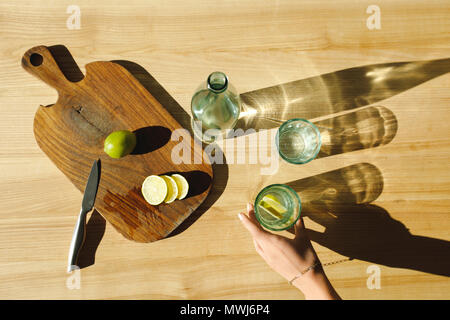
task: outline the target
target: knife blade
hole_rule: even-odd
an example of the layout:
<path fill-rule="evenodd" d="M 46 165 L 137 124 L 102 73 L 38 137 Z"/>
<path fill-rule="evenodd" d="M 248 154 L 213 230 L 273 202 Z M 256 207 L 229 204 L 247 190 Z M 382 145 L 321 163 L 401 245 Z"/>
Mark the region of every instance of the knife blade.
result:
<path fill-rule="evenodd" d="M 86 218 L 87 214 L 92 210 L 94 205 L 97 193 L 100 177 L 100 159 L 94 161 L 87 182 L 82 202 L 82 207 L 73 233 L 72 240 L 70 245 L 68 261 L 68 267 L 67 272 L 71 273 L 70 272 L 78 268 L 77 263 L 78 255 L 83 244 L 85 239 L 85 232 Z"/>

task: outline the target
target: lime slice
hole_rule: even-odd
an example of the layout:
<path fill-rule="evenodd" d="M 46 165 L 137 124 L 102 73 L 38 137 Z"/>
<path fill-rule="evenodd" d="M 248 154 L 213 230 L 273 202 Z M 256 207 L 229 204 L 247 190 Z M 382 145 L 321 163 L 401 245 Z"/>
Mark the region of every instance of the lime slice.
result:
<path fill-rule="evenodd" d="M 166 175 L 162 175 L 164 176 L 161 176 L 165 181 L 167 185 L 167 190 L 168 188 L 167 194 L 164 200 L 165 203 L 170 203 L 174 201 L 177 197 L 178 193 L 178 188 L 176 183 L 175 180 L 170 177 Z"/>
<path fill-rule="evenodd" d="M 278 200 L 277 198 L 269 194 L 269 195 L 264 196 L 261 201 L 261 205 L 259 206 L 263 206 L 266 210 L 266 211 L 271 213 L 271 215 L 278 219 L 282 219 L 283 215 L 287 210 Z"/>
<path fill-rule="evenodd" d="M 185 198 L 188 193 L 189 187 L 188 181 L 181 175 L 179 174 L 173 174 L 171 177 L 174 179 L 176 183 L 178 188 L 178 192 L 177 199 L 179 199 L 180 200 Z"/>
<path fill-rule="evenodd" d="M 158 205 L 164 201 L 168 193 L 168 187 L 166 181 L 160 177 L 155 175 L 151 175 L 146 178 L 143 183 L 141 190 L 145 200 L 152 205 Z"/>
<path fill-rule="evenodd" d="M 263 206 L 260 204 L 259 203 L 258 207 L 261 213 L 264 213 L 269 216 L 278 220 L 282 218 L 282 216 L 280 215 L 275 211 L 271 209 L 268 209 Z M 265 218 L 264 220 L 266 220 Z"/>

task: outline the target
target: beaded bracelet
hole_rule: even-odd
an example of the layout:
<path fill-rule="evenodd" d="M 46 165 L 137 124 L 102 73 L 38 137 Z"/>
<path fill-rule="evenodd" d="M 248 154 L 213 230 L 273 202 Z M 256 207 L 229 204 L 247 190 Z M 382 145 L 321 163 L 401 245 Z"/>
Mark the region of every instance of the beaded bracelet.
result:
<path fill-rule="evenodd" d="M 320 265 L 320 261 L 316 261 L 315 263 L 304 270 L 302 271 L 292 279 L 288 282 L 292 285 L 293 281 L 294 281 L 309 271 L 313 269 L 317 266 Z"/>

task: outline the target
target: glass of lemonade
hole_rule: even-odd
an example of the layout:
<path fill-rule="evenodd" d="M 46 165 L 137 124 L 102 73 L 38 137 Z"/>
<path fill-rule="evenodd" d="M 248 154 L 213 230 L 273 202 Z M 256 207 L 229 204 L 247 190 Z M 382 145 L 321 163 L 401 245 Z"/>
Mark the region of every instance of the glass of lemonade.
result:
<path fill-rule="evenodd" d="M 288 229 L 293 226 L 300 217 L 301 207 L 301 202 L 297 193 L 289 186 L 282 184 L 272 184 L 262 189 L 257 196 L 254 205 L 255 215 L 260 224 L 266 228 L 273 231 L 280 231 Z"/>
<path fill-rule="evenodd" d="M 314 159 L 320 151 L 321 143 L 321 137 L 319 129 L 313 124 L 307 120 L 298 118 L 285 121 L 277 131 L 276 139 L 276 143 L 280 156 L 289 163 L 298 164 L 304 164 Z"/>

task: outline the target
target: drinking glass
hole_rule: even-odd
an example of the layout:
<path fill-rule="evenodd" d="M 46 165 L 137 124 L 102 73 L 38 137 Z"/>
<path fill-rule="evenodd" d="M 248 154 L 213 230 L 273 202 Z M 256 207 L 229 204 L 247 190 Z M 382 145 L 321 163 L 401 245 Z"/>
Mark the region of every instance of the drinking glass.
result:
<path fill-rule="evenodd" d="M 320 151 L 321 143 L 321 137 L 319 129 L 313 124 L 307 120 L 298 118 L 285 121 L 277 131 L 276 139 L 276 143 L 280 156 L 289 163 L 296 164 L 304 164 L 314 159 Z"/>
<path fill-rule="evenodd" d="M 289 186 L 282 184 L 272 184 L 262 189 L 256 197 L 254 207 L 256 217 L 260 224 L 266 228 L 273 231 L 280 231 L 288 229 L 292 227 L 300 217 L 301 207 L 301 202 L 297 193 Z"/>

